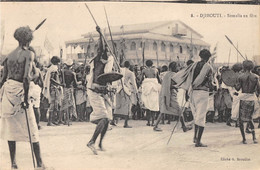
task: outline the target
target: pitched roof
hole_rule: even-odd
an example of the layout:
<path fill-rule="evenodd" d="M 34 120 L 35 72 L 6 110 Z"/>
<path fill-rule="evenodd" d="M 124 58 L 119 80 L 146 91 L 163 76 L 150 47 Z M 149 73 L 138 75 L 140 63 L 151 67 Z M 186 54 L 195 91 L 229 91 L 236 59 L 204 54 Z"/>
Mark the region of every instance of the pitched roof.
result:
<path fill-rule="evenodd" d="M 113 35 L 129 34 L 140 33 L 145 33 L 157 28 L 170 24 L 175 23 L 179 23 L 191 31 L 195 34 L 196 34 L 201 38 L 203 38 L 203 36 L 194 30 L 183 22 L 179 20 L 173 20 L 169 21 L 160 21 L 147 23 L 135 24 L 128 25 L 112 26 L 110 28 Z M 98 36 L 98 34 L 95 30 L 94 32 L 88 33 L 81 35 L 84 37 L 89 37 L 90 33 L 93 37 Z M 107 26 L 106 28 L 102 29 L 105 33 L 103 34 L 109 34 Z"/>
<path fill-rule="evenodd" d="M 147 32 L 153 29 L 158 27 L 159 26 L 167 24 L 172 22 L 174 21 L 157 21 L 159 22 L 146 23 L 136 24 L 128 25 L 112 26 L 110 27 L 111 31 L 114 34 L 112 35 L 121 34 L 123 30 L 124 34 L 129 33 L 142 33 Z M 91 33 L 93 36 L 98 35 L 98 34 L 96 31 Z M 87 34 L 83 34 L 82 36 L 87 37 L 89 36 L 89 33 L 85 33 Z M 106 26 L 105 30 L 108 31 L 108 29 Z"/>

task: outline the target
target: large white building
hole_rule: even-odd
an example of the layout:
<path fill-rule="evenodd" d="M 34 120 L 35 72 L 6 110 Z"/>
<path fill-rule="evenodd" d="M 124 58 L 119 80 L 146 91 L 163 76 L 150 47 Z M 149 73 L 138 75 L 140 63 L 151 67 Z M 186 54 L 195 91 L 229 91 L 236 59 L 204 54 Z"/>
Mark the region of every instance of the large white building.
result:
<path fill-rule="evenodd" d="M 121 62 L 123 60 L 128 60 L 132 62 L 132 64 L 137 64 L 142 65 L 147 59 L 151 59 L 154 63 L 154 65 L 160 66 L 164 64 L 167 64 L 171 61 L 180 61 L 184 62 L 189 59 L 198 60 L 198 54 L 201 49 L 209 49 L 210 45 L 202 40 L 203 36 L 178 19 L 173 21 L 165 21 L 130 25 L 112 26 L 111 29 L 113 40 L 117 49 L 116 54 Z M 83 62 L 86 55 L 88 60 L 96 54 L 98 43 L 99 34 L 96 31 L 88 33 L 82 35 L 82 38 L 65 42 L 67 50 L 67 57 L 72 58 L 76 62 Z M 102 30 L 111 47 L 111 41 L 108 28 Z"/>

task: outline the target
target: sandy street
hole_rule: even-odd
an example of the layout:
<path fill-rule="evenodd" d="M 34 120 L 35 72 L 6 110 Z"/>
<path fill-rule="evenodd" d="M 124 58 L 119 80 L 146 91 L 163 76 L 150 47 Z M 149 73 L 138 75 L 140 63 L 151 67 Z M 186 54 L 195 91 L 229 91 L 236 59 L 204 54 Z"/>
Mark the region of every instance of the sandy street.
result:
<path fill-rule="evenodd" d="M 167 143 L 172 129 L 176 122 L 169 125 L 160 125 L 164 132 L 154 132 L 152 128 L 145 125 L 146 121 L 134 121 L 132 120 L 128 123 L 134 128 L 128 129 L 123 128 L 123 120 L 118 125 L 106 133 L 103 146 L 107 150 L 103 152 L 99 151 L 98 155 L 94 155 L 86 145 L 94 131 L 95 125 L 90 123 L 82 122 L 73 122 L 72 127 L 65 126 L 47 127 L 45 122 L 40 122 L 43 128 L 40 132 L 40 142 L 43 160 L 46 167 L 50 167 L 56 170 L 89 170 L 93 169 L 114 170 L 174 170 L 191 169 L 196 170 L 209 169 L 260 170 L 260 144 L 253 144 L 251 134 L 246 135 L 248 144 L 245 145 L 241 144 L 242 139 L 238 128 L 226 126 L 225 123 L 207 123 L 204 134 L 201 141 L 209 146 L 206 148 L 195 148 L 192 142 L 193 134 L 193 130 L 184 133 L 179 124 L 168 146 Z M 21 142 L 17 144 L 17 162 L 19 169 L 27 170 L 32 169 L 32 161 L 29 143 Z M 10 169 L 10 160 L 7 142 L 1 140 L 0 147 L 1 158 L 0 161 L 0 170 L 6 170 Z M 260 130 L 256 128 L 256 133 L 258 141 L 260 137 Z"/>

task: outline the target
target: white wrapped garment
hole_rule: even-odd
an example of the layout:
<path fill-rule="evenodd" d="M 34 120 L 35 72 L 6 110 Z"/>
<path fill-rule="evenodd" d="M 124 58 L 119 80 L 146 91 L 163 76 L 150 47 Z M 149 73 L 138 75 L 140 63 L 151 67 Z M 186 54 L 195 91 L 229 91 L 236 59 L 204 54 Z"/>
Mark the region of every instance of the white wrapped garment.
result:
<path fill-rule="evenodd" d="M 1 136 L 0 137 L 5 140 L 12 141 L 29 141 L 29 137 L 28 132 L 25 111 L 21 108 L 21 104 L 23 100 L 24 92 L 23 87 L 23 83 L 21 83 L 17 81 L 11 80 L 7 80 L 1 89 L 0 96 L 0 102 L 1 120 L 0 118 L 1 124 L 0 132 Z M 27 110 L 28 119 L 32 141 L 33 142 L 38 142 L 39 140 L 38 128 L 36 122 L 34 113 L 31 102 L 30 104 L 29 102 L 29 107 Z"/>
<path fill-rule="evenodd" d="M 146 108 L 152 111 L 159 111 L 159 95 L 161 86 L 160 85 L 157 80 L 157 78 L 145 78 L 142 84 L 142 94 L 141 98 L 143 103 L 145 107 Z"/>

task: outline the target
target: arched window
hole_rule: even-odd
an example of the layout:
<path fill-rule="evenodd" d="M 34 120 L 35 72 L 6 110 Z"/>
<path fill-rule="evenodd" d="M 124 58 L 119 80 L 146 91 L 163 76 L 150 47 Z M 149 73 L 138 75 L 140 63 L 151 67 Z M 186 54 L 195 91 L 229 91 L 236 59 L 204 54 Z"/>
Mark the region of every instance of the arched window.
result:
<path fill-rule="evenodd" d="M 161 45 L 161 51 L 165 52 L 166 50 L 166 46 L 164 42 L 162 42 Z"/>
<path fill-rule="evenodd" d="M 157 51 L 157 43 L 155 41 L 153 44 L 153 50 Z"/>
<path fill-rule="evenodd" d="M 180 53 L 184 53 L 183 52 L 182 46 L 179 47 Z"/>
<path fill-rule="evenodd" d="M 130 48 L 130 50 L 136 50 L 136 43 L 134 42 L 132 42 Z"/>
<path fill-rule="evenodd" d="M 173 52 L 174 50 L 174 48 L 173 44 L 170 44 L 170 52 Z"/>

